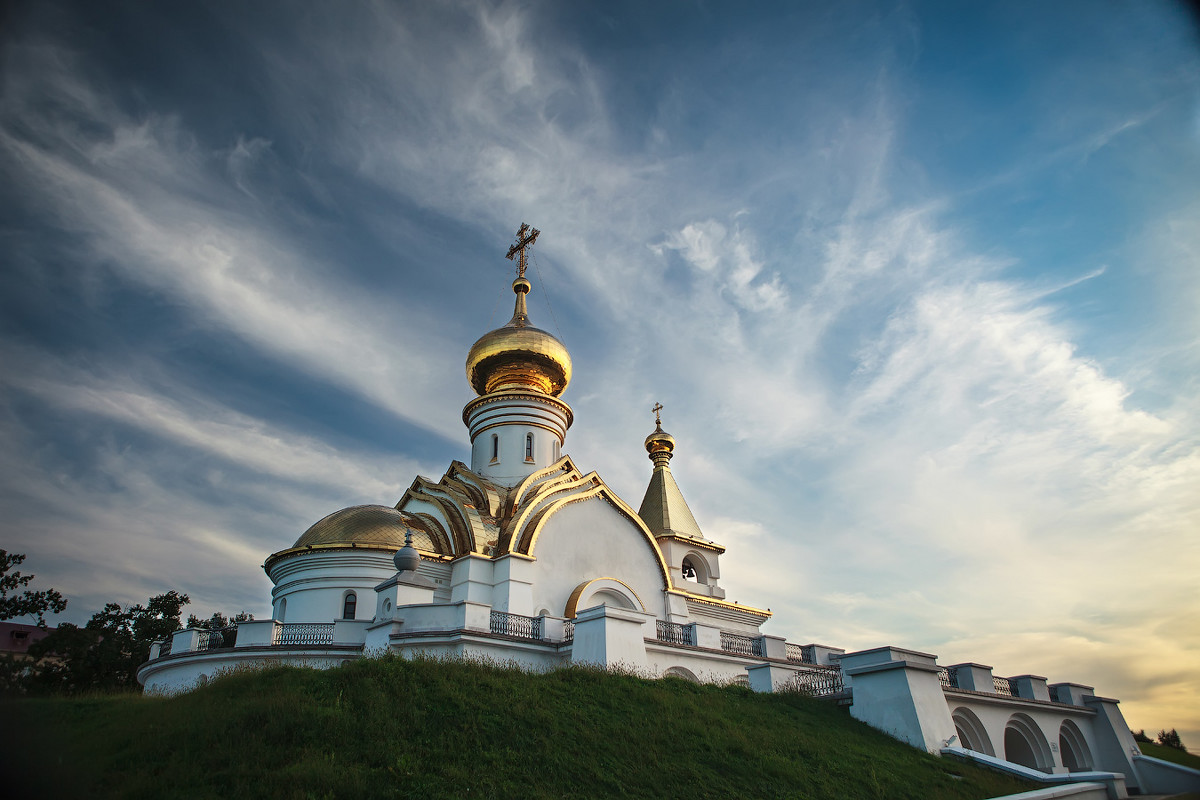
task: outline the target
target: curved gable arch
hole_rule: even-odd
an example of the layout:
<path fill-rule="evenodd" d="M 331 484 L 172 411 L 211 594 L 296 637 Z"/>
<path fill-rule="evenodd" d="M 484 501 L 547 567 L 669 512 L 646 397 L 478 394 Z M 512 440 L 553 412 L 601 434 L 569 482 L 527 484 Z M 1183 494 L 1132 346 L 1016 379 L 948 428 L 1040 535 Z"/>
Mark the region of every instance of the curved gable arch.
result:
<path fill-rule="evenodd" d="M 594 473 L 594 472 L 585 477 L 595 480 L 590 489 L 576 494 L 571 494 L 553 502 L 537 515 L 537 519 L 520 536 L 518 546 L 513 548 L 518 552 L 535 557 L 535 548 L 539 537 L 549 519 L 566 506 L 596 498 L 602 499 L 611 506 L 637 530 L 654 555 L 664 591 L 670 589 L 671 585 L 668 567 L 655 539 L 640 517 L 626 504 Z"/>

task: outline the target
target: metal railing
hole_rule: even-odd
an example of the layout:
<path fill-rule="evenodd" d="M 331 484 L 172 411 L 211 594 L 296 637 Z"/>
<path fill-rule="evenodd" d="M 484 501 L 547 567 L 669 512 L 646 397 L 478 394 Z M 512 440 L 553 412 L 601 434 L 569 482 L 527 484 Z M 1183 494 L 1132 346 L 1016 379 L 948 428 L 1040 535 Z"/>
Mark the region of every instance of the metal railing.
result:
<path fill-rule="evenodd" d="M 959 688 L 958 675 L 957 668 L 943 668 L 939 670 L 938 676 L 943 688 Z"/>
<path fill-rule="evenodd" d="M 656 624 L 658 641 L 674 645 L 683 645 L 688 646 L 692 645 L 691 627 L 688 625 L 668 622 L 660 620 Z"/>
<path fill-rule="evenodd" d="M 568 643 L 573 642 L 575 626 L 575 622 L 572 620 L 568 620 L 564 622 L 563 629 L 563 642 Z"/>
<path fill-rule="evenodd" d="M 1066 701 L 1061 700 L 1059 692 L 1060 687 L 1056 686 L 1048 686 L 1049 696 L 1051 701 L 1057 703 L 1061 703 Z"/>
<path fill-rule="evenodd" d="M 793 679 L 793 686 L 802 693 L 815 697 L 821 697 L 839 694 L 845 691 L 844 681 L 840 669 L 830 668 L 823 668 L 808 672 L 797 673 Z"/>
<path fill-rule="evenodd" d="M 327 645 L 333 643 L 334 623 L 283 623 L 274 628 L 273 645 Z"/>
<path fill-rule="evenodd" d="M 492 610 L 490 617 L 490 631 L 494 634 L 539 641 L 542 639 L 542 621 L 540 617 L 531 617 Z"/>
<path fill-rule="evenodd" d="M 1004 696 L 1017 697 L 1019 696 L 1012 682 L 1009 678 L 993 677 L 993 684 L 996 694 Z"/>
<path fill-rule="evenodd" d="M 804 645 L 804 646 L 787 643 L 785 644 L 786 656 L 788 661 L 794 663 L 815 664 L 815 648 L 811 645 Z"/>
<path fill-rule="evenodd" d="M 173 634 L 167 636 L 160 644 L 158 657 L 161 658 L 170 654 L 173 640 Z"/>
<path fill-rule="evenodd" d="M 763 651 L 761 639 L 723 631 L 720 634 L 721 647 L 723 651 L 740 655 L 762 657 Z"/>
<path fill-rule="evenodd" d="M 220 629 L 200 631 L 197 638 L 196 649 L 200 651 L 234 647 L 236 643 L 237 625 Z"/>

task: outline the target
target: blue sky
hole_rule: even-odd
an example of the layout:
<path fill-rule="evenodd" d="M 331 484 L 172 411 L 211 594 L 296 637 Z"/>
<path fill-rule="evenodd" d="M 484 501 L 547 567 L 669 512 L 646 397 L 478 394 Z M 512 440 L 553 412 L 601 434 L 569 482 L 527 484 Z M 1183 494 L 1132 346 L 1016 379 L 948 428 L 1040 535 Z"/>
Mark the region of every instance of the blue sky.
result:
<path fill-rule="evenodd" d="M 565 397 L 577 414 L 565 450 L 637 506 L 651 470 L 641 446 L 656 400 L 679 443 L 673 469 L 704 531 L 729 548 L 722 573 L 730 598 L 774 609 L 771 633 L 853 649 L 892 643 L 1018 673 L 1089 683 L 1118 698 L 1134 727 L 1178 727 L 1189 744 L 1200 740 L 1200 418 L 1200 37 L 1187 8 L 1167 3 L 466 3 L 30 4 L 9 13 L 0 70 L 0 547 L 29 554 L 29 568 L 72 600 L 63 620 L 82 621 L 106 601 L 137 602 L 170 588 L 190 593 L 196 613 L 270 610 L 262 560 L 330 511 L 362 502 L 394 504 L 417 472 L 435 478 L 469 451 L 460 408 L 472 397 L 461 366 L 471 342 L 511 314 L 507 247 L 521 221 L 540 227 L 530 314 L 571 349 L 576 375 Z"/>

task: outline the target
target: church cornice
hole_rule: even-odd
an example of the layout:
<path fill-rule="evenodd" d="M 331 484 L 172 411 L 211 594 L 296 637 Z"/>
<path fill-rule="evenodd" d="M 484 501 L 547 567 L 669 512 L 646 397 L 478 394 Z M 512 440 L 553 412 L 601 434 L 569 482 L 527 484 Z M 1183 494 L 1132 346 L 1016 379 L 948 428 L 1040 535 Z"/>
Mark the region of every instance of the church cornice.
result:
<path fill-rule="evenodd" d="M 262 567 L 269 574 L 271 569 L 279 563 L 289 558 L 299 556 L 325 554 L 335 552 L 356 552 L 371 551 L 390 554 L 395 554 L 396 548 L 389 545 L 362 543 L 331 543 L 288 548 L 271 554 L 265 560 Z M 435 561 L 450 561 L 452 557 L 422 548 L 417 548 L 422 558 Z"/>
<path fill-rule="evenodd" d="M 726 552 L 726 548 L 723 546 L 711 541 L 698 539 L 692 536 L 672 531 L 668 531 L 656 535 L 656 540 L 660 541 L 668 540 L 688 546 L 706 550 L 717 553 L 718 555 Z"/>
<path fill-rule="evenodd" d="M 677 588 L 671 588 L 668 593 L 682 596 L 690 603 L 712 606 L 728 610 L 742 612 L 765 619 L 772 617 L 773 612 L 730 601 L 719 600 L 699 595 Z"/>
<path fill-rule="evenodd" d="M 573 424 L 573 411 L 568 404 L 550 395 L 527 391 L 501 391 L 480 396 L 469 402 L 463 407 L 462 418 L 464 425 L 470 427 L 470 417 L 476 410 L 485 406 L 501 402 L 526 401 L 549 406 L 556 409 L 565 416 L 567 429 Z"/>

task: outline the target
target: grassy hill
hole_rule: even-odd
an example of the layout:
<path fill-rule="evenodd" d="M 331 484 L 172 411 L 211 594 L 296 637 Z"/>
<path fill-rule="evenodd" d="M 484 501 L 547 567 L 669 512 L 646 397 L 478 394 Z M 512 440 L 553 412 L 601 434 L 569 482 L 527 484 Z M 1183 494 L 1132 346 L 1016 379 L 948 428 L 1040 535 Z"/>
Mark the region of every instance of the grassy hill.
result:
<path fill-rule="evenodd" d="M 1138 746 L 1143 754 L 1191 768 L 1200 770 L 1200 756 L 1174 748 L 1160 745 L 1156 743 L 1138 742 Z"/>
<path fill-rule="evenodd" d="M 1033 788 L 1015 779 L 924 754 L 853 720 L 845 709 L 797 695 L 758 695 L 739 687 L 697 686 L 676 678 L 656 681 L 574 667 L 536 676 L 500 665 L 390 658 L 363 660 L 333 671 L 275 668 L 226 676 L 193 693 L 169 699 L 130 695 L 10 700 L 2 705 L 5 761 L 21 768 L 6 770 L 6 790 L 21 775 L 17 797 L 228 798 L 427 798 L 431 797 L 534 798 L 902 798 L 975 800 Z"/>

